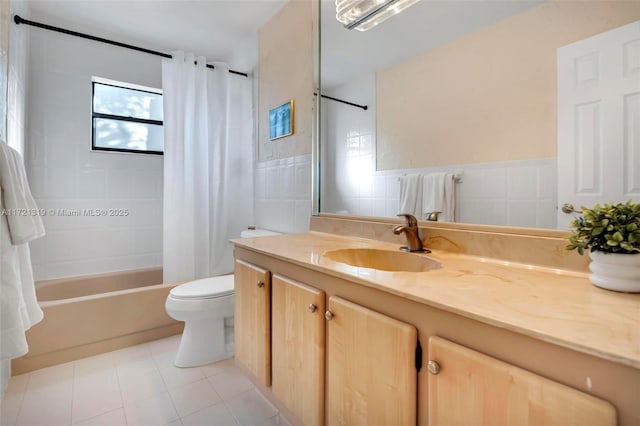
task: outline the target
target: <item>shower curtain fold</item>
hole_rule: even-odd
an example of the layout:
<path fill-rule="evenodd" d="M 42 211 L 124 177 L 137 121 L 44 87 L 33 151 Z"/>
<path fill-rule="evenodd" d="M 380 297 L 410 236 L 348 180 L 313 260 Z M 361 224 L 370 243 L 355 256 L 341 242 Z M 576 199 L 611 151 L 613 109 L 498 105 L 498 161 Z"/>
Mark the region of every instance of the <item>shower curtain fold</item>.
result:
<path fill-rule="evenodd" d="M 227 65 L 216 63 L 216 70 L 207 70 L 204 58 L 181 52 L 174 52 L 171 59 L 163 59 L 162 66 L 165 146 L 164 154 L 163 265 L 165 282 L 185 281 L 233 272 L 233 256 L 229 239 L 235 237 L 253 221 L 253 129 L 251 80 L 229 74 Z"/>

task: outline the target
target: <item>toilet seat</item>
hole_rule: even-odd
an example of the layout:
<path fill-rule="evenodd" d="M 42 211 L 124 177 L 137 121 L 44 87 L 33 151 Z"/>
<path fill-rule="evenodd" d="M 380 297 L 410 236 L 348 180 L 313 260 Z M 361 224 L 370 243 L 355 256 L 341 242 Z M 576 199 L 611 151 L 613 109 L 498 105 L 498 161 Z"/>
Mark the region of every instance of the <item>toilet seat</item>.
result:
<path fill-rule="evenodd" d="M 171 289 L 169 293 L 169 297 L 180 300 L 210 299 L 233 295 L 234 291 L 234 274 L 229 275 L 218 276 L 201 279 L 182 284 Z"/>

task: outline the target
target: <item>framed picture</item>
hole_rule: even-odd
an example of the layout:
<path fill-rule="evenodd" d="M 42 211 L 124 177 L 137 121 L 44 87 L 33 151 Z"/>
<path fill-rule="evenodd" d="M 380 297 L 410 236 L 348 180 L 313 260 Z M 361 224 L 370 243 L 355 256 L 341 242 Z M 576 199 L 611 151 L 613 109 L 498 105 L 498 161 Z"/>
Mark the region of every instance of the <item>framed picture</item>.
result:
<path fill-rule="evenodd" d="M 273 140 L 292 135 L 294 132 L 294 101 L 291 100 L 270 110 L 269 111 L 269 139 Z"/>

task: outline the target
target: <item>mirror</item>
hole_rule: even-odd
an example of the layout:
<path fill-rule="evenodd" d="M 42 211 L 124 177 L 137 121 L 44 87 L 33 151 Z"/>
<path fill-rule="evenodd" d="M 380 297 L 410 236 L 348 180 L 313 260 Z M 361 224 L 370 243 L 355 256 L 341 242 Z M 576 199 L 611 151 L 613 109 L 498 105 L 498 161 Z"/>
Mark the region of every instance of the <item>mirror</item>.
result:
<path fill-rule="evenodd" d="M 579 167 L 568 177 L 564 167 L 558 169 L 558 89 L 558 48 L 639 20 L 640 10 L 632 1 L 437 1 L 423 0 L 367 31 L 347 30 L 335 17 L 335 2 L 321 0 L 320 46 L 321 88 L 323 96 L 320 105 L 320 212 L 394 218 L 398 212 L 401 195 L 400 181 L 419 174 L 447 173 L 454 182 L 455 222 L 547 228 L 567 226 L 558 215 L 558 185 L 564 180 L 576 180 Z M 639 72 L 640 43 L 632 42 L 625 61 L 636 63 L 634 72 Z M 587 65 L 575 68 L 576 77 L 588 81 L 593 70 Z M 629 164 L 640 170 L 640 156 Z M 342 103 L 333 99 L 344 100 L 356 105 Z M 640 119 L 631 117 L 632 124 Z"/>

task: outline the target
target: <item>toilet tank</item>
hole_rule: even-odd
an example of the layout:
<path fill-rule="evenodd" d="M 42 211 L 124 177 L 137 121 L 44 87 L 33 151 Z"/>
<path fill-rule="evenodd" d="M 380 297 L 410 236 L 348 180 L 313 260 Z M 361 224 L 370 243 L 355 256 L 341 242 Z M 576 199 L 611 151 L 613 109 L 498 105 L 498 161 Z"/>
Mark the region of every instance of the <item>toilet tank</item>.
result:
<path fill-rule="evenodd" d="M 267 236 L 276 235 L 281 235 L 281 233 L 276 232 L 263 229 L 260 229 L 250 228 L 241 232 L 241 238 L 250 238 Z"/>

